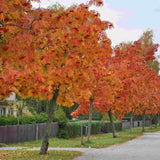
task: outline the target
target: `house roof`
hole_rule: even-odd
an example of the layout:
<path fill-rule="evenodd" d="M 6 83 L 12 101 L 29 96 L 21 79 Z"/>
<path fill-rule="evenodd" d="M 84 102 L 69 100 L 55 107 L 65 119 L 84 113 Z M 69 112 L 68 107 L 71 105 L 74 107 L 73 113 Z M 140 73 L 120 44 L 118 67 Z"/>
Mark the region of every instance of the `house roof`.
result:
<path fill-rule="evenodd" d="M 0 101 L 0 106 L 3 105 L 13 105 L 13 101 L 12 103 L 9 101 L 10 102 L 6 101 L 2 101 L 4 102 Z"/>
<path fill-rule="evenodd" d="M 7 101 L 1 102 L 0 100 L 0 104 L 3 104 L 8 105 L 8 102 Z"/>

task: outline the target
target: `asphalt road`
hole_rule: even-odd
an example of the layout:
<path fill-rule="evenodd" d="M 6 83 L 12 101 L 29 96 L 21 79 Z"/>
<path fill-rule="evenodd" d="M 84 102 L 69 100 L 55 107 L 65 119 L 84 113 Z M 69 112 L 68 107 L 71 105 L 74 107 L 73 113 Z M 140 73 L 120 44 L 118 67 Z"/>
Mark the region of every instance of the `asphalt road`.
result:
<path fill-rule="evenodd" d="M 74 159 L 75 160 L 160 160 L 160 132 L 156 132 L 154 133 L 147 133 L 143 136 L 133 140 L 127 142 L 119 145 L 115 145 L 107 148 L 91 150 L 86 151 L 83 155 Z"/>

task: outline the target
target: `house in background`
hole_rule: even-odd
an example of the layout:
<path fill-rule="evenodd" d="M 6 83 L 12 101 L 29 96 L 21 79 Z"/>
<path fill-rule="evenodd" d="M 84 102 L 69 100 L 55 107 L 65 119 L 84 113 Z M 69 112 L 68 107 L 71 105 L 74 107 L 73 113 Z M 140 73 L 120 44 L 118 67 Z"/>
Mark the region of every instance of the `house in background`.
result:
<path fill-rule="evenodd" d="M 17 112 L 15 110 L 14 112 L 13 103 L 14 102 L 16 98 L 16 94 L 14 93 L 12 93 L 9 98 L 7 98 L 4 102 L 0 102 L 0 116 L 5 115 L 3 116 L 9 115 L 13 115 L 17 116 Z"/>

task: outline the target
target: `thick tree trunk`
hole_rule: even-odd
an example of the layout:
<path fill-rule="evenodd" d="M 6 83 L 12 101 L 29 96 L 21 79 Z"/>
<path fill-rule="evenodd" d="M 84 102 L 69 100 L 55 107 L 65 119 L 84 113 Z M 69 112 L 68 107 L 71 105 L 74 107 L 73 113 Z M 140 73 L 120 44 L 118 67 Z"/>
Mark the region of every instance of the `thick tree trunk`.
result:
<path fill-rule="evenodd" d="M 113 137 L 114 138 L 118 137 L 117 136 L 114 124 L 112 116 L 111 109 L 108 111 L 108 113 L 112 127 Z"/>
<path fill-rule="evenodd" d="M 47 121 L 46 126 L 44 137 L 41 145 L 40 154 L 46 154 L 48 149 L 49 143 L 49 139 L 51 131 L 51 125 L 53 120 L 54 110 L 56 106 L 57 95 L 57 91 L 54 95 L 54 96 L 51 101 L 51 103 L 48 109 L 48 117 Z"/>
<path fill-rule="evenodd" d="M 150 114 L 150 126 L 149 128 L 151 131 L 152 127 L 152 114 Z"/>
<path fill-rule="evenodd" d="M 146 131 L 145 130 L 145 109 L 143 115 L 142 128 L 142 132 Z"/>
<path fill-rule="evenodd" d="M 131 111 L 130 122 L 130 133 L 133 133 L 133 113 Z"/>
<path fill-rule="evenodd" d="M 88 142 L 90 142 L 91 129 L 92 117 L 93 103 L 93 99 L 90 99 L 90 110 L 89 115 L 88 128 Z"/>

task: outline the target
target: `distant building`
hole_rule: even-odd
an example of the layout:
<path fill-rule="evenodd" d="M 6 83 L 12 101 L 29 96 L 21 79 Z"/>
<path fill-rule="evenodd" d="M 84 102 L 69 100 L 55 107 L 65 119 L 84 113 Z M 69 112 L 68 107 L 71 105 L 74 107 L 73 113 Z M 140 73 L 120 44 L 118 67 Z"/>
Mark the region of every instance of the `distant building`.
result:
<path fill-rule="evenodd" d="M 16 98 L 16 94 L 14 93 L 12 93 L 9 98 L 7 98 L 4 102 L 0 102 L 0 116 L 5 115 L 3 116 L 9 115 L 13 115 L 17 116 L 17 112 L 14 110 L 13 106 L 13 102 L 14 102 Z"/>

